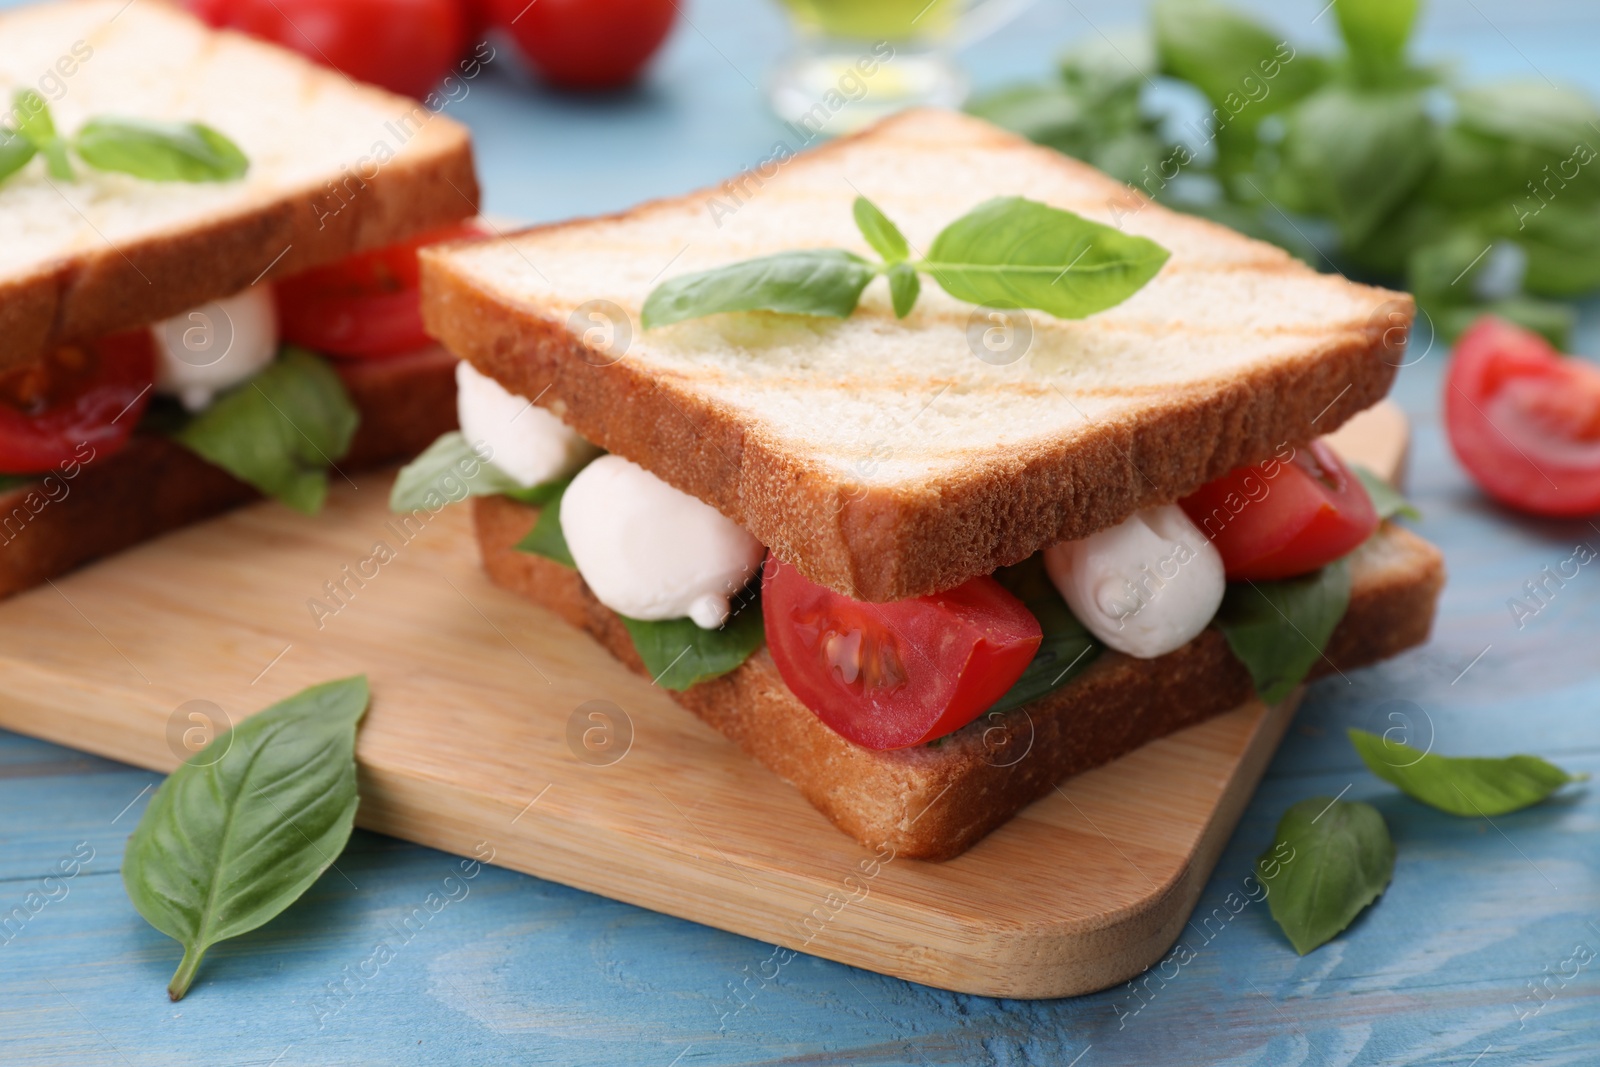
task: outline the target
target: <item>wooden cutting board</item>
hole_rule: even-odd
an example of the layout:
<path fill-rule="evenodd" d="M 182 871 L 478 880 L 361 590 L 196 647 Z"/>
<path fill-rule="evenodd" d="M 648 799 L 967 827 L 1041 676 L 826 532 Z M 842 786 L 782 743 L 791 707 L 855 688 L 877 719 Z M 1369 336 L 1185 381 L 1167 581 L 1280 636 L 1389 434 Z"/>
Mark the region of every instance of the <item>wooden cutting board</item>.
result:
<path fill-rule="evenodd" d="M 1299 695 L 1272 709 L 1253 702 L 1066 782 L 957 860 L 935 864 L 875 854 L 839 832 L 787 786 L 565 623 L 490 585 L 479 570 L 465 507 L 448 507 L 420 529 L 402 530 L 385 510 L 390 476 L 368 475 L 334 488 L 325 514 L 312 520 L 273 504 L 256 505 L 167 537 L 0 604 L 0 726 L 145 767 L 168 771 L 223 726 L 313 683 L 361 672 L 370 677 L 374 699 L 359 736 L 362 826 L 805 952 L 944 988 L 992 996 L 1055 997 L 1098 990 L 1139 973 L 1174 943 L 1289 720 Z M 1340 450 L 1392 478 L 1402 463 L 1407 427 L 1396 409 L 1381 406 L 1340 432 Z M 777 949 L 758 973 L 735 976 L 734 1014 L 793 957 Z"/>

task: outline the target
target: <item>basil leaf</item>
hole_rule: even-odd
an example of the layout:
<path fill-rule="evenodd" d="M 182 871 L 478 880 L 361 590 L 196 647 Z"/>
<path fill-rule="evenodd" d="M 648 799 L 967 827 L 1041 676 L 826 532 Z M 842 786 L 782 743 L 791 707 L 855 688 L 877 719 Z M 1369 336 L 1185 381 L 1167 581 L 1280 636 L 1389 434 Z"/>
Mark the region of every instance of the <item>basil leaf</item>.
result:
<path fill-rule="evenodd" d="M 1357 752 L 1372 773 L 1400 788 L 1405 794 L 1442 811 L 1463 817 L 1488 817 L 1513 812 L 1542 801 L 1568 783 L 1586 780 L 1588 775 L 1572 775 L 1538 757 L 1529 755 L 1514 755 L 1502 758 L 1444 757 L 1352 727 L 1347 732 Z"/>
<path fill-rule="evenodd" d="M 898 318 L 904 318 L 914 306 L 920 294 L 921 282 L 916 270 L 907 263 L 901 262 L 893 265 L 888 272 L 888 278 L 894 312 Z"/>
<path fill-rule="evenodd" d="M 67 157 L 65 144 L 58 134 L 48 105 L 38 93 L 30 88 L 13 93 L 13 111 L 17 124 L 17 133 L 30 142 L 45 159 L 49 176 L 59 180 L 72 180 L 74 174 Z"/>
<path fill-rule="evenodd" d="M 551 494 L 541 507 L 535 524 L 527 535 L 513 547 L 517 550 L 540 555 L 553 560 L 569 568 L 575 569 L 576 565 L 568 547 L 560 523 L 559 516 L 562 497 L 570 480 L 556 483 Z"/>
<path fill-rule="evenodd" d="M 1163 0 L 1152 9 L 1156 46 L 1162 71 L 1192 83 L 1224 115 L 1229 126 L 1240 125 L 1251 128 L 1267 115 L 1307 95 L 1327 78 L 1325 64 L 1314 56 L 1297 54 L 1281 34 L 1269 29 L 1234 8 L 1208 0 Z"/>
<path fill-rule="evenodd" d="M 846 318 L 856 309 L 863 289 L 878 271 L 862 257 L 842 250 L 820 249 L 779 253 L 671 279 L 656 287 L 648 296 L 641 311 L 642 326 L 648 329 L 716 313 L 757 310 Z"/>
<path fill-rule="evenodd" d="M 1049 694 L 1067 684 L 1093 663 L 1102 647 L 1072 614 L 1046 572 L 1041 555 L 1036 554 L 1020 563 L 1000 569 L 994 576 L 1004 587 L 1017 596 L 1040 623 L 1043 637 L 1035 656 L 1010 689 L 989 709 L 988 713 L 1009 711 Z"/>
<path fill-rule="evenodd" d="M 1454 94 L 1458 122 L 1467 129 L 1509 142 L 1531 145 L 1566 158 L 1579 143 L 1592 143 L 1595 123 L 1600 123 L 1600 109 L 1585 93 L 1553 86 L 1542 81 L 1515 79 L 1495 82 L 1459 90 Z M 1540 177 L 1530 170 L 1528 177 Z"/>
<path fill-rule="evenodd" d="M 35 156 L 37 150 L 33 142 L 21 133 L 6 129 L 0 127 L 0 181 L 3 181 L 26 165 Z"/>
<path fill-rule="evenodd" d="M 1170 254 L 1155 242 L 1091 221 L 1070 212 L 1019 197 L 999 197 L 986 202 L 940 231 L 920 268 L 931 274 L 942 288 L 955 298 L 990 307 L 1040 309 L 1062 319 L 1079 319 L 1121 303 L 1152 279 Z"/>
<path fill-rule="evenodd" d="M 145 180 L 196 182 L 232 180 L 245 174 L 250 166 L 246 156 L 231 140 L 211 127 L 195 122 L 164 122 L 144 119 L 107 116 L 92 118 L 79 129 L 73 145 L 82 161 L 100 170 L 126 173 Z"/>
<path fill-rule="evenodd" d="M 1257 875 L 1267 888 L 1270 913 L 1301 956 L 1333 938 L 1382 893 L 1392 876 L 1396 852 L 1381 814 L 1369 804 L 1316 797 L 1292 805 L 1279 822 L 1274 845 L 1257 858 Z"/>
<path fill-rule="evenodd" d="M 1366 467 L 1353 463 L 1347 465 L 1363 485 L 1380 520 L 1386 520 L 1399 516 L 1415 520 L 1421 518 L 1421 513 L 1395 488 Z"/>
<path fill-rule="evenodd" d="M 1295 188 L 1294 200 L 1312 211 L 1332 217 L 1346 243 L 1359 244 L 1418 186 L 1434 159 L 1434 132 L 1420 92 L 1369 92 L 1331 85 L 1306 98 L 1286 115 L 1287 131 L 1282 147 L 1283 168 L 1275 182 Z"/>
<path fill-rule="evenodd" d="M 0 493 L 6 493 L 18 488 L 35 484 L 41 480 L 41 476 L 24 474 L 8 474 L 0 473 Z"/>
<path fill-rule="evenodd" d="M 909 246 L 904 236 L 895 224 L 887 218 L 877 206 L 863 196 L 857 196 L 853 206 L 853 214 L 859 230 L 870 246 L 890 265 L 905 260 L 909 254 Z"/>
<path fill-rule="evenodd" d="M 1341 33 L 1349 51 L 1353 68 L 1362 79 L 1370 83 L 1382 81 L 1401 66 L 1402 57 L 1418 13 L 1418 0 L 1340 0 L 1334 5 Z"/>
<path fill-rule="evenodd" d="M 505 495 L 532 506 L 544 504 L 561 490 L 571 479 L 556 479 L 525 487 L 502 471 L 470 445 L 459 431 L 449 431 L 441 436 L 414 460 L 399 471 L 391 491 L 389 504 L 391 511 L 400 512 L 422 509 L 433 511 L 471 496 Z"/>
<path fill-rule="evenodd" d="M 1285 580 L 1229 583 L 1215 622 L 1236 657 L 1246 665 L 1261 700 L 1269 704 L 1282 700 L 1305 678 L 1348 608 L 1351 580 L 1347 560 L 1335 560 L 1312 574 Z"/>
<path fill-rule="evenodd" d="M 764 627 L 759 602 L 753 598 L 736 606 L 736 612 L 719 630 L 705 630 L 687 618 L 658 621 L 647 621 L 620 616 L 632 639 L 635 647 L 655 683 L 671 691 L 683 691 L 698 683 L 727 673 L 738 667 L 764 644 Z"/>
<path fill-rule="evenodd" d="M 288 346 L 274 363 L 250 380 L 228 392 L 174 434 L 175 439 L 196 454 L 263 492 L 306 514 L 319 511 L 327 492 L 327 468 L 346 453 L 360 416 L 349 399 L 337 374 L 326 361 L 302 349 Z"/>
<path fill-rule="evenodd" d="M 209 947 L 263 925 L 298 899 L 337 858 L 349 838 L 358 802 L 354 754 L 356 727 L 370 699 L 364 675 L 315 686 L 253 715 L 186 761 L 161 784 L 129 839 L 122 866 L 123 884 L 132 903 L 148 923 L 182 943 L 185 953 L 168 989 L 173 1001 L 184 997 Z"/>

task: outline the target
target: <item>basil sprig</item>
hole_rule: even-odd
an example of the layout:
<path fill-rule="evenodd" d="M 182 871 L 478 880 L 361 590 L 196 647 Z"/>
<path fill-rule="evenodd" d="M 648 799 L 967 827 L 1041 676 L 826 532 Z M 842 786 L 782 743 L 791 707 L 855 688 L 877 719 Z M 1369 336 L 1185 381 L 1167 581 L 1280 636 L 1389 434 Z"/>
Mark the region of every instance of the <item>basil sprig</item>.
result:
<path fill-rule="evenodd" d="M 356 727 L 370 699 L 366 678 L 357 676 L 312 687 L 249 717 L 178 767 L 156 791 L 128 842 L 121 870 L 125 888 L 136 909 L 153 926 L 183 944 L 184 956 L 168 988 L 173 1001 L 185 996 L 209 947 L 264 925 L 300 897 L 334 861 L 348 841 L 358 803 L 354 754 Z"/>
<path fill-rule="evenodd" d="M 1445 64 L 1425 66 L 1408 54 L 1419 8 L 1418 0 L 1341 0 L 1330 7 L 1342 45 L 1318 50 L 1222 0 L 1162 0 L 1152 5 L 1148 34 L 1109 48 L 1097 39 L 1071 49 L 1059 62 L 1059 76 L 1040 84 L 1006 87 L 972 102 L 969 110 L 1093 165 L 1130 185 L 1112 210 L 1120 218 L 1143 211 L 1145 195 L 1281 245 L 1319 268 L 1361 273 L 1413 292 L 1442 339 L 1452 340 L 1485 310 L 1542 333 L 1563 349 L 1577 316 L 1569 301 L 1600 290 L 1600 165 L 1595 161 L 1600 112 L 1592 96 L 1533 77 L 1463 85 Z M 1181 81 L 1204 97 L 1209 114 L 1201 126 L 1141 89 L 1159 74 Z M 1512 261 L 1525 265 L 1519 279 L 1503 267 Z"/>
<path fill-rule="evenodd" d="M 313 514 L 320 510 L 327 493 L 327 468 L 345 455 L 360 419 L 337 374 L 327 362 L 305 350 L 287 345 L 278 359 L 253 378 L 225 393 L 212 406 L 173 432 L 174 439 L 203 458 L 263 492 L 304 513 Z"/>
<path fill-rule="evenodd" d="M 1337 935 L 1383 892 L 1393 873 L 1395 849 L 1381 814 L 1368 804 L 1316 797 L 1292 805 L 1279 822 L 1274 843 L 1257 861 L 1257 875 L 1267 888 L 1270 912 L 1299 954 L 1304 955 Z"/>
<path fill-rule="evenodd" d="M 1079 319 L 1122 303 L 1152 279 L 1170 255 L 1157 243 L 1023 197 L 995 197 L 940 231 L 925 258 L 912 260 L 904 234 L 864 196 L 855 201 L 854 218 L 866 241 L 883 259 L 876 263 L 842 249 L 816 249 L 785 252 L 669 279 L 648 294 L 640 318 L 646 329 L 722 312 L 759 310 L 840 318 L 853 313 L 867 284 L 880 273 L 888 276 L 895 315 L 904 318 L 920 296 L 920 274 L 930 275 L 951 297 L 990 307 L 1039 309 L 1062 319 Z"/>
<path fill-rule="evenodd" d="M 1339 559 L 1310 574 L 1280 581 L 1230 582 L 1215 621 L 1235 656 L 1247 666 L 1260 699 L 1270 704 L 1285 698 L 1305 677 L 1322 654 L 1332 634 L 1348 608 L 1352 584 L 1348 559 Z"/>
<path fill-rule="evenodd" d="M 1540 802 L 1569 783 L 1586 780 L 1587 775 L 1573 775 L 1534 755 L 1516 755 L 1500 758 L 1444 757 L 1357 728 L 1347 732 L 1358 754 L 1373 774 L 1395 785 L 1411 797 L 1447 813 L 1465 817 L 1488 817 L 1516 811 Z"/>
<path fill-rule="evenodd" d="M 24 89 L 13 94 L 14 129 L 0 128 L 0 182 L 22 168 L 38 153 L 44 156 L 49 175 L 58 180 L 71 180 L 75 176 L 68 157 L 69 148 L 85 164 L 98 170 L 126 173 L 144 180 L 162 182 L 199 182 L 232 180 L 247 173 L 250 161 L 234 142 L 212 127 L 196 122 L 170 122 L 115 116 L 91 117 L 71 139 L 60 136 L 46 102 L 33 90 Z"/>
<path fill-rule="evenodd" d="M 525 487 L 505 473 L 468 441 L 460 431 L 449 431 L 441 436 L 413 461 L 400 470 L 391 491 L 389 504 L 391 511 L 435 510 L 470 496 L 505 495 L 531 506 L 539 506 L 557 497 L 571 478 L 552 480 Z"/>

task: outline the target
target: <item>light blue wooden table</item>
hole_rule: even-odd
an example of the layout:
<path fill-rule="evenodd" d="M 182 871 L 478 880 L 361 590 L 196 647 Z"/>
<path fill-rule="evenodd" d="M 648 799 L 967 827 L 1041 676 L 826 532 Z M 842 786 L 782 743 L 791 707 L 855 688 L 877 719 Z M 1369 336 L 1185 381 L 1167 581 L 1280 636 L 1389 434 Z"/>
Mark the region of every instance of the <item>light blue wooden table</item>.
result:
<path fill-rule="evenodd" d="M 1387 665 L 1315 686 L 1201 899 L 1207 913 L 1244 879 L 1284 807 L 1316 793 L 1370 799 L 1384 812 L 1399 850 L 1394 881 L 1381 902 L 1337 941 L 1300 959 L 1260 908 L 1246 909 L 1144 1006 L 1125 989 L 1063 1002 L 998 1001 L 941 992 L 802 956 L 719 1033 L 734 987 L 769 954 L 769 946 L 505 871 L 487 870 L 376 973 L 333 1000 L 327 990 L 354 971 L 396 917 L 420 903 L 452 869 L 449 856 L 392 839 L 357 832 L 340 867 L 280 920 L 213 951 L 191 996 L 172 1005 L 163 991 L 179 952 L 127 904 L 117 871 L 125 839 L 158 776 L 18 736 L 0 734 L 0 913 L 37 890 L 54 898 L 20 927 L 0 932 L 0 1064 L 647 1064 L 1235 1064 L 1591 1064 L 1600 1062 L 1600 968 L 1591 964 L 1551 997 L 1529 994 L 1582 944 L 1600 950 L 1600 788 L 1576 789 L 1543 807 L 1489 821 L 1447 818 L 1395 794 L 1364 771 L 1341 735 L 1346 726 L 1380 723 L 1391 700 L 1414 702 L 1443 753 L 1540 752 L 1573 771 L 1600 771 L 1600 572 L 1585 571 L 1520 632 L 1506 606 L 1525 581 L 1600 535 L 1590 524 L 1523 521 L 1484 503 L 1448 454 L 1438 423 L 1442 351 L 1404 371 L 1397 395 L 1415 419 L 1412 495 L 1426 515 L 1416 528 L 1445 549 L 1451 576 L 1432 643 Z M 550 98 L 498 74 L 482 77 L 454 112 L 475 127 L 489 210 L 539 220 L 605 210 L 717 180 L 764 157 L 778 131 L 755 88 L 784 42 L 774 10 L 756 0 L 695 0 L 644 89 L 608 100 Z M 1600 91 L 1600 15 L 1589 4 L 1471 0 L 1433 5 L 1420 49 L 1462 56 L 1467 73 L 1574 79 Z M 1043 72 L 1062 43 L 1138 17 L 1133 5 L 1044 0 L 1021 22 L 967 54 L 979 84 Z M 1275 17 L 1297 39 L 1320 41 L 1333 29 L 1317 3 L 1282 4 Z M 47 890 L 41 878 L 63 858 L 92 856 L 77 877 Z M 1600 316 L 1592 316 L 1581 348 L 1600 354 Z"/>

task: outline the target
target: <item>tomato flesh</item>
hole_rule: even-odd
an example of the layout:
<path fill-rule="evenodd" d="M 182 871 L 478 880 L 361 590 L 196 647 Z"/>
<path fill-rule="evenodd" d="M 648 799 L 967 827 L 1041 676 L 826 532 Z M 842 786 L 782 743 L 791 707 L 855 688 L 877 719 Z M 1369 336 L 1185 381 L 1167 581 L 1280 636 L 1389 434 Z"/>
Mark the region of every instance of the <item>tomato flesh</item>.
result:
<path fill-rule="evenodd" d="M 185 6 L 212 26 L 231 28 L 290 49 L 353 77 L 414 98 L 421 98 L 442 80 L 462 53 L 468 20 L 460 0 L 184 0 Z"/>
<path fill-rule="evenodd" d="M 91 344 L 62 346 L 44 363 L 10 372 L 0 382 L 0 474 L 37 474 L 70 461 L 84 462 L 113 453 L 127 443 L 149 402 L 155 370 L 155 346 L 148 329 L 105 337 Z"/>
<path fill-rule="evenodd" d="M 886 603 L 860 602 L 806 580 L 794 567 L 769 556 L 763 572 L 763 611 L 768 648 L 786 684 L 826 725 L 853 742 L 877 751 L 923 744 L 965 726 L 997 701 L 1027 668 L 1042 640 L 1042 628 L 1023 603 L 991 577 L 978 577 L 944 593 Z"/>
<path fill-rule="evenodd" d="M 1582 516 L 1600 512 L 1600 369 L 1582 360 L 1563 356 L 1541 336 L 1489 315 L 1479 318 L 1459 339 L 1445 383 L 1446 426 L 1453 452 L 1481 488 L 1497 500 L 1521 511 L 1553 517 Z"/>
<path fill-rule="evenodd" d="M 359 359 L 380 359 L 414 351 L 432 343 L 422 323 L 417 250 L 425 245 L 458 238 L 483 235 L 474 224 L 466 223 L 435 230 L 409 241 L 351 256 L 341 261 L 296 275 L 276 285 L 280 332 L 284 339 L 332 356 Z"/>
<path fill-rule="evenodd" d="M 1374 532 L 1380 520 L 1364 487 L 1326 443 L 1318 439 L 1289 457 L 1238 468 L 1179 502 L 1192 521 L 1210 537 L 1222 557 L 1229 580 L 1273 580 L 1305 574 L 1349 553 Z"/>

